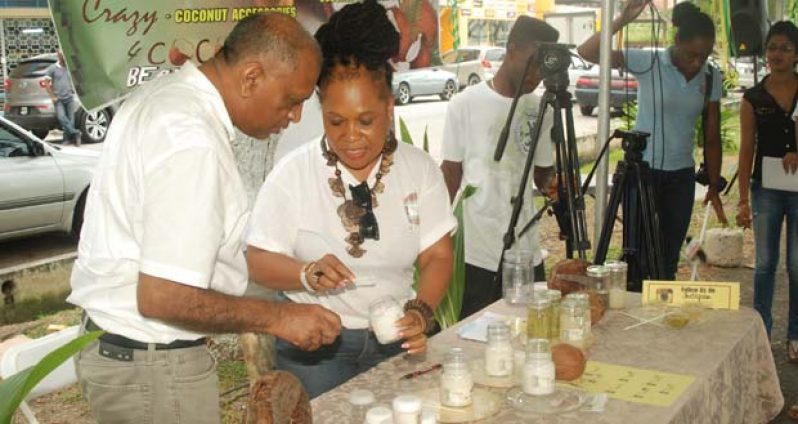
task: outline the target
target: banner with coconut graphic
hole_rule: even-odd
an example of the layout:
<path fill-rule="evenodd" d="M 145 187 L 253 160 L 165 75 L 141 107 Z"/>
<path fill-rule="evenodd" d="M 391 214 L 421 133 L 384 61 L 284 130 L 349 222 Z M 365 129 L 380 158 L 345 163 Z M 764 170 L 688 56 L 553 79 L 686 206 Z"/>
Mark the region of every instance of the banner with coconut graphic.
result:
<path fill-rule="evenodd" d="M 297 18 L 312 34 L 334 12 L 349 3 L 321 0 L 138 0 L 134 2 L 119 0 L 50 0 L 50 6 L 59 40 L 78 95 L 85 108 L 91 110 L 101 108 L 124 97 L 136 87 L 162 75 L 175 71 L 187 61 L 200 63 L 212 57 L 236 22 L 253 13 L 268 11 L 284 13 Z M 439 39 L 440 25 L 438 0 L 387 0 L 379 2 L 386 7 L 389 18 L 401 34 L 400 52 L 391 60 L 398 71 L 434 66 L 441 64 Z M 447 50 L 457 46 L 450 33 L 446 38 Z M 446 18 L 443 26 L 450 26 L 451 19 Z"/>

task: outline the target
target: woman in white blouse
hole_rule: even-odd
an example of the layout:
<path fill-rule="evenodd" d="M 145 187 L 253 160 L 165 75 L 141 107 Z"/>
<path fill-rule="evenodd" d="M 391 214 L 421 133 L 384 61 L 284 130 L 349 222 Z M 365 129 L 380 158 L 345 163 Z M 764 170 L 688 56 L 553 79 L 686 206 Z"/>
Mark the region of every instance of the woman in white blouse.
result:
<path fill-rule="evenodd" d="M 444 296 L 452 271 L 453 255 L 450 234 L 456 226 L 442 176 L 435 162 L 423 151 L 395 140 L 393 119 L 392 70 L 387 60 L 399 49 L 399 34 L 386 16 L 385 9 L 373 0 L 341 8 L 315 35 L 322 49 L 323 63 L 318 85 L 325 135 L 287 155 L 274 169 L 261 189 L 251 217 L 247 256 L 251 278 L 283 293 L 287 301 L 318 304 L 339 314 L 344 328 L 339 338 L 332 344 L 308 353 L 282 340 L 277 341 L 277 367 L 295 373 L 313 398 L 398 353 L 418 354 L 426 351 L 427 333 L 433 326 L 432 312 Z M 401 341 L 381 346 L 369 328 L 369 304 L 388 294 L 404 305 L 404 316 L 398 321 Z M 412 289 L 416 265 L 421 275 L 418 291 Z"/>

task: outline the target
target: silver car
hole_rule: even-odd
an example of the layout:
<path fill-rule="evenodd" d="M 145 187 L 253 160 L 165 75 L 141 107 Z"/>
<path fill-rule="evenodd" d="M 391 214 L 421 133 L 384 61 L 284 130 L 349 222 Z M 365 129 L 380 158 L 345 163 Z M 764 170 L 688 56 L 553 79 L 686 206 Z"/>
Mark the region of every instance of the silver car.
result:
<path fill-rule="evenodd" d="M 506 51 L 504 47 L 460 47 L 460 48 L 446 52 L 441 57 L 443 64 L 440 69 L 456 74 L 459 87 L 474 85 L 484 80 L 492 79 L 502 62 Z"/>
<path fill-rule="evenodd" d="M 438 95 L 441 99 L 446 101 L 450 99 L 457 91 L 456 75 L 449 72 L 434 68 L 424 68 L 420 69 L 394 73 L 393 79 L 393 92 L 397 104 L 404 105 L 412 101 L 413 97 L 425 95 Z"/>
<path fill-rule="evenodd" d="M 46 232 L 63 232 L 78 236 L 82 225 L 87 192 L 99 158 L 99 152 L 93 150 L 56 146 L 42 141 L 29 132 L 4 118 L 0 118 L 0 191 L 0 240 L 15 238 Z"/>
<path fill-rule="evenodd" d="M 46 87 L 45 75 L 48 68 L 57 62 L 57 54 L 45 54 L 22 60 L 11 72 L 5 83 L 6 100 L 4 112 L 6 118 L 33 132 L 36 136 L 42 139 L 46 138 L 49 131 L 60 127 L 56 115 L 55 108 Z M 108 107 L 92 113 L 85 111 L 76 98 L 75 128 L 82 132 L 82 142 L 89 143 L 103 142 L 115 110 L 115 107 Z"/>

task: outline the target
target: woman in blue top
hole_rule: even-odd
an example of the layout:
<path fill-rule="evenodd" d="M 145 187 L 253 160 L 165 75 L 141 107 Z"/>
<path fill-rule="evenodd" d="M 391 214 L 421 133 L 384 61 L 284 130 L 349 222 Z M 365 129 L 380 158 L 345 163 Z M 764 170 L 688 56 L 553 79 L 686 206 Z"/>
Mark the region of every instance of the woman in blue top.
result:
<path fill-rule="evenodd" d="M 695 193 L 695 175 L 693 155 L 694 127 L 706 106 L 708 112 L 706 125 L 708 129 L 705 144 L 706 160 L 710 182 L 704 203 L 711 201 L 720 221 L 725 224 L 726 218 L 718 195 L 722 157 L 719 129 L 721 77 L 717 69 L 707 65 L 707 59 L 713 50 L 715 31 L 712 20 L 691 3 L 680 3 L 673 10 L 672 22 L 677 29 L 673 46 L 663 49 L 630 49 L 612 52 L 612 67 L 624 69 L 635 75 L 639 83 L 637 98 L 638 111 L 635 130 L 650 133 L 643 158 L 652 168 L 652 183 L 659 213 L 665 278 L 675 280 L 680 250 L 690 223 Z M 649 2 L 632 0 L 625 5 L 622 15 L 614 20 L 612 29 L 614 33 L 638 17 Z M 596 33 L 579 47 L 578 52 L 586 60 L 597 63 L 599 59 L 600 34 Z"/>
<path fill-rule="evenodd" d="M 794 173 L 798 164 L 796 144 L 795 124 L 792 119 L 798 99 L 798 76 L 795 72 L 795 65 L 798 60 L 798 28 L 790 21 L 781 21 L 772 26 L 766 39 L 766 57 L 770 70 L 769 75 L 756 85 L 745 92 L 740 110 L 741 142 L 739 157 L 739 184 L 740 196 L 737 219 L 738 226 L 753 227 L 755 243 L 756 262 L 754 276 L 754 307 L 761 315 L 770 335 L 773 321 L 771 309 L 774 292 L 775 274 L 779 262 L 782 225 L 786 218 L 787 266 L 789 278 L 789 305 L 787 335 L 787 347 L 788 361 L 798 363 L 798 187 L 791 191 L 768 188 L 768 181 L 763 179 L 763 157 L 779 158 L 786 172 Z M 752 201 L 749 205 L 749 186 Z"/>

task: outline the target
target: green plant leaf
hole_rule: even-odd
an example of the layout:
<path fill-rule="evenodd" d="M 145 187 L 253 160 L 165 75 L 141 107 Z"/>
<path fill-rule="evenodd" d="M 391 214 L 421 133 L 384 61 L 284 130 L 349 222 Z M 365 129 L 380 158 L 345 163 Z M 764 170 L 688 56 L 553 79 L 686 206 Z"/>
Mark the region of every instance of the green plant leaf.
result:
<path fill-rule="evenodd" d="M 412 145 L 414 144 L 411 135 L 405 122 L 402 118 L 399 118 L 400 133 L 400 137 L 402 141 L 408 144 Z"/>
<path fill-rule="evenodd" d="M 428 128 L 428 124 L 425 128 L 423 138 L 423 150 L 428 153 L 429 153 L 429 147 Z"/>
<path fill-rule="evenodd" d="M 16 410 L 33 388 L 49 374 L 79 351 L 102 335 L 103 331 L 95 331 L 80 336 L 59 348 L 51 352 L 35 365 L 16 374 L 7 379 L 0 381 L 0 423 L 10 423 Z"/>

